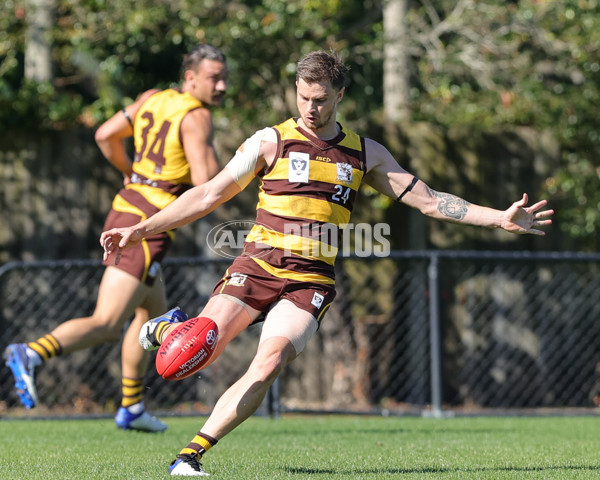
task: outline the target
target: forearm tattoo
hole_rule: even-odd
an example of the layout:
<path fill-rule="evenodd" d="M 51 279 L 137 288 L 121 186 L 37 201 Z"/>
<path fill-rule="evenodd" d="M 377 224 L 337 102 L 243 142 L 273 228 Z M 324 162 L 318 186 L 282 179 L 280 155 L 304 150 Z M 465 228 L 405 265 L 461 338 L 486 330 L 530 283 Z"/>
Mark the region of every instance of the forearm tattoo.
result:
<path fill-rule="evenodd" d="M 468 208 L 471 204 L 465 200 L 461 198 L 451 194 L 436 191 L 428 187 L 429 193 L 439 199 L 438 209 L 441 214 L 447 217 L 457 220 L 462 220 L 465 216 L 467 214 Z"/>

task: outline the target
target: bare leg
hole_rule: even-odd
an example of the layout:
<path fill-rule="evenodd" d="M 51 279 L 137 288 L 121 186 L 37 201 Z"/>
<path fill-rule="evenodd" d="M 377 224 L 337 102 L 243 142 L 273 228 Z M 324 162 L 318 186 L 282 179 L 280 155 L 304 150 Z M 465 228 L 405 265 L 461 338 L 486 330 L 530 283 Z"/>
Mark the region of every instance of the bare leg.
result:
<path fill-rule="evenodd" d="M 146 374 L 150 360 L 150 354 L 141 347 L 139 343 L 139 333 L 142 325 L 150 319 L 164 313 L 167 309 L 167 302 L 162 277 L 158 277 L 152 288 L 148 287 L 148 294 L 142 305 L 135 310 L 135 316 L 127 330 L 123 339 L 122 352 L 122 373 L 123 377 L 142 379 Z"/>
<path fill-rule="evenodd" d="M 257 410 L 275 379 L 279 376 L 284 367 L 296 358 L 304 349 L 306 344 L 319 327 L 315 318 L 309 313 L 299 308 L 287 300 L 281 300 L 272 307 L 265 319 L 257 352 L 250 366 L 244 375 L 221 396 L 211 414 L 200 431 L 218 440 L 225 436 L 249 417 Z"/>
<path fill-rule="evenodd" d="M 51 332 L 61 345 L 64 354 L 83 349 L 110 341 L 117 341 L 121 338 L 123 324 L 134 315 L 135 308 L 142 302 L 148 292 L 148 287 L 144 285 L 135 277 L 114 267 L 107 267 L 101 282 L 95 312 L 89 317 L 71 319 L 61 324 Z"/>
<path fill-rule="evenodd" d="M 145 296 L 135 295 L 136 303 L 130 303 L 126 311 L 131 311 L 130 318 L 133 313 L 131 307 L 135 308 L 135 315 L 124 336 L 121 353 L 122 379 L 122 391 L 121 408 L 119 408 L 115 417 L 115 423 L 120 428 L 154 432 L 164 431 L 168 425 L 149 414 L 145 410 L 143 400 L 145 391 L 144 386 L 144 378 L 149 365 L 151 356 L 139 344 L 138 337 L 141 326 L 153 315 L 158 315 L 166 309 L 166 297 L 161 277 L 151 287 L 139 283 L 139 288 L 135 292 L 143 292 Z M 121 320 L 120 325 L 124 324 Z"/>
<path fill-rule="evenodd" d="M 269 388 L 285 366 L 296 357 L 296 351 L 288 339 L 281 337 L 274 337 L 262 343 L 247 372 L 220 397 L 201 431 L 219 440 L 248 418 L 257 410 L 267 393 Z"/>
<path fill-rule="evenodd" d="M 251 324 L 254 319 L 258 316 L 259 312 L 247 306 L 243 306 L 231 300 L 228 296 L 222 295 L 218 295 L 210 298 L 208 302 L 198 316 L 211 318 L 218 325 L 218 342 L 214 352 L 210 359 L 204 367 L 205 368 L 215 361 L 225 348 L 230 341 L 238 335 Z M 178 324 L 172 324 L 166 328 L 159 339 L 161 343 Z"/>
<path fill-rule="evenodd" d="M 138 332 L 141 327 L 150 317 L 146 309 L 141 307 L 136 310 L 135 316 L 127 330 L 123 338 L 121 357 L 122 377 L 137 379 L 143 379 L 148 369 L 150 361 L 150 353 L 146 351 L 140 346 L 138 338 Z"/>

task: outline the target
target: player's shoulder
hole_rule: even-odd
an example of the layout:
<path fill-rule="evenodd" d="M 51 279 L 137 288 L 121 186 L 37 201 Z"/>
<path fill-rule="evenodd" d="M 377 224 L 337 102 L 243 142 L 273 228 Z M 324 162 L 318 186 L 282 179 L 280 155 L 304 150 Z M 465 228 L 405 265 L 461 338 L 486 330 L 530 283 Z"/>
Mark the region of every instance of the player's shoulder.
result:
<path fill-rule="evenodd" d="M 206 127 L 208 124 L 212 125 L 212 113 L 210 109 L 206 108 L 198 107 L 200 108 L 193 108 L 184 113 L 183 121 L 182 124 L 187 124 L 189 127 L 194 125 Z"/>
<path fill-rule="evenodd" d="M 141 103 L 145 102 L 147 99 L 156 94 L 162 92 L 162 90 L 156 88 L 152 88 L 145 91 L 141 93 L 138 97 L 137 101 Z"/>
<path fill-rule="evenodd" d="M 184 112 L 180 125 L 180 130 L 183 137 L 188 138 L 188 136 L 198 139 L 204 138 L 211 143 L 214 133 L 214 128 L 212 114 L 209 108 L 195 108 Z"/>
<path fill-rule="evenodd" d="M 395 163 L 392 155 L 384 145 L 370 138 L 364 137 L 365 158 L 367 167 L 367 170 L 371 170 L 376 167 L 388 164 L 391 162 Z"/>
<path fill-rule="evenodd" d="M 382 144 L 372 138 L 364 137 L 363 140 L 364 140 L 365 154 L 368 156 L 377 157 L 381 155 L 385 155 L 389 154 L 388 149 Z"/>
<path fill-rule="evenodd" d="M 276 129 L 273 127 L 265 127 L 258 130 L 251 136 L 258 138 L 262 141 L 270 142 L 273 143 L 277 143 L 278 138 Z"/>
<path fill-rule="evenodd" d="M 155 94 L 160 92 L 162 90 L 156 89 L 149 89 L 139 94 L 135 101 L 126 108 L 129 114 L 133 117 L 137 116 L 138 113 L 146 103 L 150 97 L 151 97 Z"/>

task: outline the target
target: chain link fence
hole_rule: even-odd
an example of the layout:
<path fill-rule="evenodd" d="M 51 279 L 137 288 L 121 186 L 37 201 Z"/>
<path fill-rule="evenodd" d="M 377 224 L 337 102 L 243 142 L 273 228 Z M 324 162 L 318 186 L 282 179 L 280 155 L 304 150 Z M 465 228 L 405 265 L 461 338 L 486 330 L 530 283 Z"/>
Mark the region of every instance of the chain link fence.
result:
<path fill-rule="evenodd" d="M 264 414 L 290 411 L 441 415 L 445 413 L 559 409 L 591 409 L 600 403 L 600 345 L 598 341 L 600 306 L 595 296 L 600 292 L 600 255 L 559 253 L 406 251 L 393 253 L 385 258 L 339 258 L 337 262 L 338 294 L 320 329 L 301 356 L 284 371 L 260 411 Z M 37 339 L 67 319 L 91 315 L 103 269 L 99 261 L 9 263 L 0 268 L 0 346 Z M 31 411 L 22 409 L 13 391 L 13 379 L 7 366 L 0 368 L 0 416 L 108 415 L 114 413 L 120 401 L 120 344 L 107 344 L 54 359 L 35 371 L 41 406 Z M 223 391 L 245 371 L 256 349 L 261 326 L 256 324 L 235 339 L 215 363 L 195 377 L 178 382 L 163 381 L 152 368 L 147 376 L 145 402 L 152 411 L 207 414 Z M 179 305 L 192 316 L 199 312 L 231 260 L 196 258 L 170 258 L 163 265 L 170 306 Z"/>

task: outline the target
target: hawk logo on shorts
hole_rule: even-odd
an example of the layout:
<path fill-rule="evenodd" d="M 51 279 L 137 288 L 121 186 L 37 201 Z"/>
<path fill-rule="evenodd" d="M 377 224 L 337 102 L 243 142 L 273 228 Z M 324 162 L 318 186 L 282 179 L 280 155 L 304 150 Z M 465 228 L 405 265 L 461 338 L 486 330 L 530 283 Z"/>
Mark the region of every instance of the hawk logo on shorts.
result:
<path fill-rule="evenodd" d="M 324 300 L 324 296 L 320 294 L 315 292 L 312 299 L 311 304 L 315 306 L 316 308 L 320 309 L 322 305 Z"/>
<path fill-rule="evenodd" d="M 156 262 L 152 262 L 148 271 L 148 277 L 154 279 L 160 271 L 161 266 L 160 263 L 155 261 Z"/>
<path fill-rule="evenodd" d="M 247 278 L 247 274 L 237 273 L 231 273 L 231 277 L 228 283 L 229 285 L 234 286 L 243 286 Z"/>

